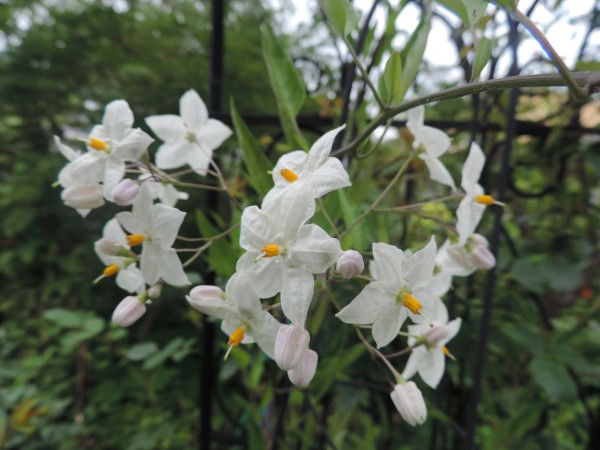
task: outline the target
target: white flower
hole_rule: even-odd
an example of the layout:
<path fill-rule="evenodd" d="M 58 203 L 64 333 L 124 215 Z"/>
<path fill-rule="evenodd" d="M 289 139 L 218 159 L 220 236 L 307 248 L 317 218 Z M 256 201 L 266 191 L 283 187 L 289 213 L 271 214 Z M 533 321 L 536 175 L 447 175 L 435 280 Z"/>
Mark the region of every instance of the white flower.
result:
<path fill-rule="evenodd" d="M 139 177 L 139 181 L 147 186 L 153 199 L 157 199 L 161 202 L 169 206 L 174 206 L 180 200 L 185 200 L 189 198 L 189 194 L 186 192 L 179 191 L 170 183 L 161 181 L 157 181 L 151 173 L 145 169 L 141 169 L 141 174 Z"/>
<path fill-rule="evenodd" d="M 180 98 L 180 116 L 170 114 L 153 116 L 146 118 L 146 122 L 155 134 L 164 142 L 159 148 L 156 155 L 156 166 L 162 169 L 172 169 L 188 164 L 195 171 L 201 175 L 205 175 L 212 159 L 212 151 L 218 147 L 232 134 L 231 130 L 220 121 L 208 118 L 208 112 L 204 103 L 195 90 L 189 90 Z"/>
<path fill-rule="evenodd" d="M 472 142 L 469 153 L 462 170 L 462 176 L 461 185 L 466 194 L 460 203 L 457 209 L 457 223 L 456 228 L 459 236 L 458 243 L 461 246 L 465 244 L 469 236 L 473 234 L 483 215 L 485 208 L 485 204 L 477 201 L 477 198 L 484 195 L 484 190 L 479 184 L 479 178 L 485 163 L 485 156 L 477 143 Z"/>
<path fill-rule="evenodd" d="M 153 285 L 161 278 L 167 283 L 177 286 L 190 284 L 175 250 L 171 248 L 186 214 L 178 209 L 162 204 L 152 204 L 152 200 L 148 190 L 143 186 L 131 212 L 120 212 L 116 217 L 120 224 L 132 234 L 127 238 L 130 245 L 143 245 L 140 257 L 140 267 L 147 284 Z"/>
<path fill-rule="evenodd" d="M 101 206 L 105 203 L 103 197 L 102 186 L 98 184 L 84 184 L 80 185 L 75 185 L 68 187 L 62 191 L 61 198 L 66 205 L 77 210 L 82 217 L 85 217 L 91 209 L 97 208 Z"/>
<path fill-rule="evenodd" d="M 409 381 L 402 384 L 396 384 L 390 395 L 395 406 L 403 419 L 412 426 L 423 424 L 427 417 L 427 409 L 421 392 L 413 381 Z"/>
<path fill-rule="evenodd" d="M 116 284 L 123 289 L 131 293 L 136 292 L 139 294 L 143 292 L 145 288 L 145 284 L 143 275 L 136 263 L 137 256 L 131 252 L 127 243 L 126 235 L 119 224 L 117 219 L 113 218 L 104 226 L 102 238 L 94 243 L 94 248 L 97 255 L 105 265 L 105 276 L 109 276 L 116 273 Z"/>
<path fill-rule="evenodd" d="M 113 312 L 112 318 L 112 322 L 121 327 L 127 327 L 131 325 L 144 315 L 147 309 L 143 301 L 139 298 L 135 296 L 127 296 L 119 303 Z"/>
<path fill-rule="evenodd" d="M 353 301 L 336 314 L 339 319 L 347 323 L 367 325 L 373 324 L 372 331 L 373 337 L 378 347 L 386 346 L 396 337 L 405 319 L 409 316 L 415 323 L 437 318 L 445 308 L 442 302 L 431 292 L 430 285 L 432 281 L 436 250 L 435 241 L 433 237 L 423 249 L 407 257 L 399 248 L 383 243 L 373 243 L 374 262 L 371 266 L 371 274 L 375 280 L 366 286 Z"/>
<path fill-rule="evenodd" d="M 427 166 L 432 180 L 446 185 L 453 189 L 456 189 L 455 184 L 449 172 L 439 159 L 447 150 L 450 145 L 450 140 L 446 133 L 438 129 L 424 125 L 424 107 L 422 105 L 407 111 L 407 127 L 414 137 L 413 147 L 416 149 L 423 145 L 424 152 L 419 154 L 419 158 L 423 160 Z"/>
<path fill-rule="evenodd" d="M 434 322 L 430 324 L 421 324 L 408 327 L 410 336 L 407 343 L 411 346 L 421 343 L 413 349 L 402 374 L 403 377 L 407 379 L 418 373 L 423 381 L 431 387 L 436 388 L 440 381 L 443 375 L 445 366 L 445 355 L 450 353 L 444 345 L 458 333 L 461 325 L 461 319 L 457 318 L 445 324 L 438 322 Z"/>
<path fill-rule="evenodd" d="M 323 273 L 334 264 L 341 253 L 341 248 L 338 240 L 329 236 L 325 231 L 315 224 L 304 224 L 314 212 L 315 206 L 310 186 L 300 184 L 290 188 L 283 201 L 272 202 L 263 211 L 256 206 L 247 207 L 243 212 L 241 223 L 240 245 L 247 251 L 237 262 L 237 270 L 250 273 L 256 290 L 261 298 L 269 298 L 280 292 L 282 311 L 293 324 L 303 328 L 313 294 L 314 286 L 313 274 Z"/>
<path fill-rule="evenodd" d="M 285 193 L 287 187 L 294 183 L 307 183 L 310 187 L 313 198 L 318 198 L 332 191 L 351 185 L 348 174 L 339 159 L 329 156 L 335 138 L 344 125 L 326 133 L 314 143 L 308 153 L 302 150 L 293 151 L 282 156 L 275 166 L 272 174 L 274 182 L 274 186 L 264 198 L 263 207 L 275 198 Z"/>
<path fill-rule="evenodd" d="M 236 273 L 231 277 L 226 286 L 225 295 L 220 294 L 216 289 L 209 289 L 205 286 L 194 288 L 186 298 L 194 308 L 204 313 L 223 320 L 221 328 L 229 337 L 229 346 L 236 346 L 242 343 L 249 343 L 256 342 L 259 346 L 270 358 L 274 359 L 275 338 L 281 325 L 272 315 L 262 309 L 262 306 L 249 278 L 243 274 Z"/>

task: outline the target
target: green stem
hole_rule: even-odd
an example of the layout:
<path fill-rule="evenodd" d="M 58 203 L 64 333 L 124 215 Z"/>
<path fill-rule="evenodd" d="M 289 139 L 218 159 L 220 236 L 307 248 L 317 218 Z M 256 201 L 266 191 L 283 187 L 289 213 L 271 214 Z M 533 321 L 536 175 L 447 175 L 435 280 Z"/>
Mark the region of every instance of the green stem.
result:
<path fill-rule="evenodd" d="M 565 86 L 565 81 L 560 74 L 539 74 L 537 75 L 524 75 L 476 82 L 443 90 L 417 98 L 401 105 L 382 110 L 353 141 L 331 153 L 336 156 L 353 150 L 369 137 L 374 130 L 398 114 L 416 107 L 437 101 L 461 97 L 478 93 L 501 90 L 511 88 Z M 600 85 L 600 70 L 591 72 L 572 72 L 571 76 L 579 86 L 584 86 L 591 91 L 597 90 Z"/>
<path fill-rule="evenodd" d="M 359 69 L 364 80 L 367 84 L 371 90 L 377 102 L 382 109 L 386 109 L 387 105 L 380 96 L 378 91 L 371 81 L 367 71 L 365 67 L 351 44 L 345 37 L 344 41 L 356 65 Z"/>
<path fill-rule="evenodd" d="M 578 99 L 585 99 L 589 97 L 589 92 L 578 84 L 574 78 L 573 74 L 548 40 L 544 34 L 530 18 L 518 10 L 508 10 L 511 16 L 528 30 L 538 42 L 551 60 L 572 92 L 574 97 Z"/>

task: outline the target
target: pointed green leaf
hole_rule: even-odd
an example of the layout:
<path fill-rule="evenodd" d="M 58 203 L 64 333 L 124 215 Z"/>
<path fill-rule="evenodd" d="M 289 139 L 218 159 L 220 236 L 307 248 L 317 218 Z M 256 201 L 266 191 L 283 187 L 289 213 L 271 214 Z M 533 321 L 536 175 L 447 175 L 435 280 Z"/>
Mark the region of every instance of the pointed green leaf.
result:
<path fill-rule="evenodd" d="M 231 276 L 235 271 L 235 266 L 238 255 L 232 246 L 228 238 L 224 237 L 213 242 L 208 250 L 208 256 L 207 260 L 211 267 L 219 275 L 227 277 Z M 203 214 L 201 210 L 195 209 L 195 215 L 196 223 L 202 235 L 206 237 L 215 236 L 223 232 L 211 224 L 207 217 Z"/>
<path fill-rule="evenodd" d="M 382 76 L 383 78 L 383 84 L 380 88 L 382 97 L 387 104 L 399 104 L 402 100 L 401 93 L 402 89 L 401 87 L 402 81 L 402 60 L 400 52 L 394 51 L 391 55 L 387 62 Z"/>
<path fill-rule="evenodd" d="M 417 28 L 409 40 L 406 46 L 401 53 L 403 57 L 402 60 L 403 66 L 401 80 L 398 93 L 394 98 L 400 102 L 414 81 L 420 65 L 422 61 L 428 38 L 431 26 L 431 9 L 426 9 Z"/>
<path fill-rule="evenodd" d="M 333 31 L 340 36 L 345 37 L 351 33 L 358 26 L 359 20 L 359 16 L 348 0 L 320 0 L 320 5 L 326 16 Z"/>
<path fill-rule="evenodd" d="M 471 81 L 477 80 L 481 72 L 488 62 L 489 62 L 492 50 L 492 41 L 484 37 L 476 43 L 475 47 L 475 51 L 473 59 Z"/>
<path fill-rule="evenodd" d="M 232 119 L 235 130 L 242 152 L 247 171 L 246 179 L 255 190 L 262 197 L 269 191 L 273 183 L 271 177 L 267 172 L 274 167 L 264 153 L 262 148 L 238 112 L 233 99 L 230 102 L 230 107 Z"/>
<path fill-rule="evenodd" d="M 271 86 L 275 96 L 281 125 L 288 141 L 301 148 L 308 150 L 308 146 L 300 131 L 295 119 L 306 98 L 306 89 L 302 79 L 292 61 L 278 42 L 272 30 L 267 26 L 262 26 L 262 53 L 268 70 Z"/>
<path fill-rule="evenodd" d="M 571 401 L 575 399 L 577 395 L 577 389 L 573 381 L 564 366 L 558 362 L 553 360 L 541 357 L 535 357 L 529 366 L 529 370 L 535 382 L 545 391 L 552 402 Z"/>

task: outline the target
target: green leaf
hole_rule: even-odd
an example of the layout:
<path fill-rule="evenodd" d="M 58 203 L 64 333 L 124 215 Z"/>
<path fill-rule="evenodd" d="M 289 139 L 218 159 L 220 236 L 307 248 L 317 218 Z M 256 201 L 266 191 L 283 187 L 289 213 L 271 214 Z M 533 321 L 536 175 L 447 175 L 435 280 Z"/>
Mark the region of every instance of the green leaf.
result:
<path fill-rule="evenodd" d="M 420 65 L 423 59 L 423 55 L 426 47 L 431 25 L 431 10 L 429 7 L 424 13 L 417 28 L 410 38 L 402 52 L 402 62 L 403 66 L 401 80 L 399 85 L 398 93 L 393 97 L 396 101 L 400 102 L 414 81 Z"/>
<path fill-rule="evenodd" d="M 353 248 L 359 251 L 364 250 L 369 244 L 369 235 L 364 219 L 353 227 L 351 231 L 342 239 L 343 248 Z M 346 227 L 350 226 L 360 215 L 357 205 L 351 201 L 345 190 L 339 190 L 337 192 L 342 214 Z"/>
<path fill-rule="evenodd" d="M 437 0 L 437 2 L 456 14 L 463 22 L 468 27 L 472 27 L 483 17 L 488 2 L 481 0 Z"/>
<path fill-rule="evenodd" d="M 473 64 L 472 68 L 471 81 L 477 80 L 481 72 L 488 62 L 489 62 L 492 50 L 492 40 L 483 37 L 476 43 L 475 47 L 475 51 L 473 59 Z"/>
<path fill-rule="evenodd" d="M 342 37 L 345 37 L 350 34 L 353 30 L 357 28 L 359 21 L 359 16 L 356 10 L 352 6 L 348 0 L 320 0 L 320 5 L 326 16 L 333 31 Z"/>
<path fill-rule="evenodd" d="M 238 112 L 233 99 L 230 99 L 230 105 L 231 115 L 235 130 L 242 152 L 245 164 L 248 172 L 245 178 L 262 198 L 269 191 L 273 184 L 268 172 L 273 166 L 264 153 L 262 148 Z"/>
<path fill-rule="evenodd" d="M 76 328 L 82 325 L 84 318 L 84 314 L 80 312 L 77 312 L 66 309 L 60 308 L 55 308 L 44 311 L 44 317 L 47 319 L 64 328 Z"/>
<path fill-rule="evenodd" d="M 401 92 L 402 58 L 400 52 L 394 51 L 391 55 L 386 63 L 384 71 L 382 76 L 383 84 L 380 83 L 381 96 L 388 105 L 400 103 L 402 101 Z"/>
<path fill-rule="evenodd" d="M 566 370 L 564 366 L 555 361 L 545 358 L 537 357 L 529 364 L 529 370 L 535 382 L 545 391 L 552 402 L 570 401 L 575 399 L 577 395 L 576 386 Z"/>
<path fill-rule="evenodd" d="M 158 349 L 158 345 L 154 342 L 145 342 L 136 344 L 129 348 L 125 354 L 126 358 L 133 361 L 141 361 L 146 359 L 156 352 Z"/>
<path fill-rule="evenodd" d="M 238 255 L 227 237 L 223 237 L 214 241 L 208 249 L 208 256 L 207 260 L 211 267 L 219 275 L 227 277 L 231 276 L 235 271 L 235 265 Z M 195 209 L 195 215 L 196 223 L 201 234 L 206 237 L 216 236 L 222 232 L 211 223 L 201 210 Z"/>
<path fill-rule="evenodd" d="M 306 89 L 302 79 L 291 60 L 280 45 L 270 27 L 264 25 L 261 29 L 262 53 L 268 70 L 271 86 L 276 99 L 278 113 L 284 133 L 289 142 L 308 151 L 308 146 L 298 127 L 295 119 L 306 98 Z"/>

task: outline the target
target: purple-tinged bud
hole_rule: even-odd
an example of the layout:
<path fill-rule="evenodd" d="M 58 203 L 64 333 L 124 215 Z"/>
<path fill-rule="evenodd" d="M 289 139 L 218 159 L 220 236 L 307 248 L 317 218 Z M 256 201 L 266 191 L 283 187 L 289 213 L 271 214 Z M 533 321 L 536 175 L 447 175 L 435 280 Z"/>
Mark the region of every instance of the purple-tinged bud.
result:
<path fill-rule="evenodd" d="M 122 327 L 128 327 L 139 319 L 146 311 L 146 306 L 137 296 L 127 296 L 119 303 L 113 312 L 112 318 L 112 322 Z"/>
<path fill-rule="evenodd" d="M 217 286 L 211 285 L 198 285 L 193 288 L 189 293 L 187 297 L 189 302 L 193 307 L 196 304 L 203 305 L 208 300 L 219 299 L 223 299 L 224 295 L 224 291 Z"/>
<path fill-rule="evenodd" d="M 412 426 L 423 424 L 427 417 L 427 409 L 421 392 L 413 381 L 409 381 L 403 384 L 396 384 L 390 395 L 395 406 L 403 419 Z"/>
<path fill-rule="evenodd" d="M 492 252 L 486 247 L 481 245 L 476 245 L 472 249 L 470 254 L 472 262 L 476 267 L 480 269 L 487 270 L 492 269 L 496 264 L 496 259 Z"/>
<path fill-rule="evenodd" d="M 470 240 L 473 246 L 479 245 L 483 245 L 487 248 L 489 244 L 488 240 L 482 235 L 478 233 L 474 233 L 474 234 L 470 236 Z"/>
<path fill-rule="evenodd" d="M 315 374 L 318 361 L 318 354 L 314 351 L 308 348 L 304 353 L 296 367 L 288 371 L 288 379 L 295 385 L 303 388 L 309 385 Z"/>
<path fill-rule="evenodd" d="M 279 367 L 284 370 L 289 370 L 295 368 L 308 348 L 310 337 L 308 331 L 300 327 L 293 325 L 282 325 L 279 329 L 275 341 L 274 352 L 275 360 Z"/>
<path fill-rule="evenodd" d="M 354 276 L 361 274 L 364 269 L 364 262 L 361 254 L 354 250 L 347 250 L 342 253 L 337 262 L 336 266 L 336 270 L 341 273 L 343 277 L 348 279 Z"/>
<path fill-rule="evenodd" d="M 103 194 L 101 185 L 97 184 L 91 184 L 87 185 L 77 185 L 69 187 L 63 190 L 61 196 L 64 203 L 68 206 L 77 209 L 93 209 L 102 206 L 104 202 Z"/>
<path fill-rule="evenodd" d="M 112 198 L 114 203 L 120 206 L 128 206 L 133 204 L 139 193 L 140 189 L 139 185 L 132 180 L 127 178 L 119 182 L 112 192 Z"/>

